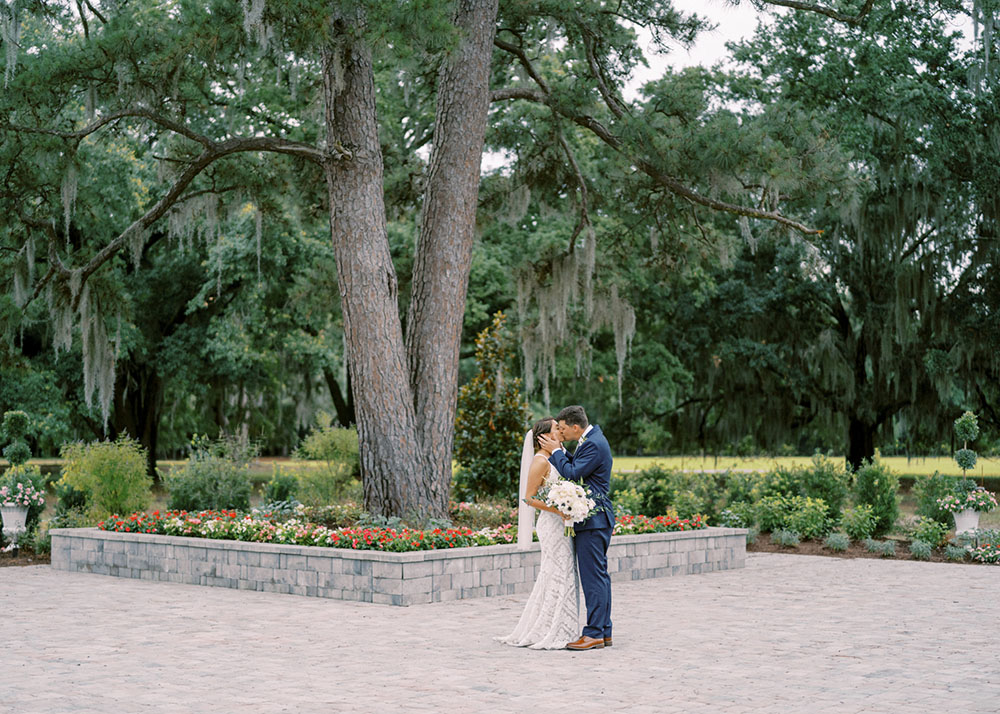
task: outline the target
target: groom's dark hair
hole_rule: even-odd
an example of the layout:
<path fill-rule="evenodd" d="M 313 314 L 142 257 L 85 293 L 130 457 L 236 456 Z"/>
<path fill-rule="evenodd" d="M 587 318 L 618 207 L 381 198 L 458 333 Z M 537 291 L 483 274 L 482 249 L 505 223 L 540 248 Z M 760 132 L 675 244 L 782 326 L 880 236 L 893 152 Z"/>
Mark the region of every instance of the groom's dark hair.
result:
<path fill-rule="evenodd" d="M 574 405 L 563 408 L 556 417 L 556 421 L 564 422 L 571 426 L 578 426 L 586 428 L 589 424 L 584 408 L 579 405 Z"/>

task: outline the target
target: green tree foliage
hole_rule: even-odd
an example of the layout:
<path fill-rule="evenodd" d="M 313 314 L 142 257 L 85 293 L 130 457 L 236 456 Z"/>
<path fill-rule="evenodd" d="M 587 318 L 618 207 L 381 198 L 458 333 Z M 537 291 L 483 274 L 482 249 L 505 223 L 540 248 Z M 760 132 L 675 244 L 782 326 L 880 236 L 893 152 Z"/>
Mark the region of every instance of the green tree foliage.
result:
<path fill-rule="evenodd" d="M 474 497 L 514 497 L 517 492 L 521 449 L 529 415 L 527 404 L 521 399 L 521 380 L 511 375 L 512 341 L 502 311 L 493 316 L 492 324 L 481 332 L 476 341 L 476 360 L 478 372 L 459 392 L 455 431 L 455 454 L 458 470 L 454 477 L 456 497 L 462 499 Z"/>
<path fill-rule="evenodd" d="M 891 436 L 895 424 L 917 434 L 922 429 L 941 430 L 940 410 L 956 396 L 949 389 L 985 343 L 981 336 L 967 333 L 960 348 L 952 335 L 957 326 L 951 300 L 963 297 L 991 252 L 997 216 L 996 194 L 983 188 L 997 182 L 997 165 L 988 146 L 998 126 L 995 80 L 973 81 L 985 61 L 982 55 L 962 51 L 950 18 L 961 17 L 968 7 L 924 2 L 875 6 L 861 27 L 827 23 L 812 13 L 787 13 L 736 50 L 735 57 L 760 79 L 741 78 L 733 85 L 741 98 L 764 105 L 796 106 L 817 116 L 852 154 L 860 190 L 838 202 L 814 202 L 814 223 L 828 229 L 814 241 L 819 269 L 832 279 L 812 320 L 819 331 L 806 352 L 800 352 L 803 398 L 844 422 L 849 462 L 855 467 L 873 454 L 877 435 Z M 934 350 L 966 353 L 966 366 L 936 364 Z"/>

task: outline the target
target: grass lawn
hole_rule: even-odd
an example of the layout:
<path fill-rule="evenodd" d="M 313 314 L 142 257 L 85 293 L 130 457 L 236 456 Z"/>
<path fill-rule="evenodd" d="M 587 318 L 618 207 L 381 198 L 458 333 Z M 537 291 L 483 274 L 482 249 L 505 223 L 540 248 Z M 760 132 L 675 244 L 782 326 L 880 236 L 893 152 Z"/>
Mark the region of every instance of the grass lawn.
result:
<path fill-rule="evenodd" d="M 645 469 L 655 464 L 668 468 L 677 468 L 694 471 L 703 470 L 727 470 L 767 471 L 777 466 L 807 465 L 812 462 L 810 456 L 744 458 L 727 456 L 712 457 L 688 456 L 641 457 L 619 456 L 614 458 L 614 470 L 627 472 Z M 954 459 L 947 457 L 928 457 L 924 458 L 882 457 L 881 461 L 899 474 L 912 475 L 931 474 L 935 471 L 951 475 L 962 475 Z M 1000 459 L 991 459 L 980 456 L 975 471 L 969 471 L 969 476 L 975 478 L 1000 476 Z M 842 461 L 844 456 L 834 456 L 836 460 Z"/>
<path fill-rule="evenodd" d="M 693 471 L 737 470 L 754 471 L 766 471 L 778 466 L 809 465 L 812 456 L 770 457 L 745 458 L 728 456 L 652 456 L 648 457 L 616 456 L 614 460 L 614 470 L 624 472 L 640 471 L 655 465 Z M 899 474 L 911 476 L 940 472 L 944 474 L 959 476 L 961 472 L 953 458 L 947 457 L 882 457 L 882 461 Z M 263 484 L 270 480 L 275 466 L 288 470 L 302 470 L 322 467 L 324 462 L 299 460 L 285 457 L 261 457 L 251 464 L 250 471 L 251 480 L 256 484 Z M 969 476 L 974 478 L 1000 477 L 1000 458 L 989 458 L 980 456 L 975 469 L 969 472 Z M 159 460 L 158 467 L 166 473 L 186 462 L 179 460 Z M 61 465 L 62 459 L 33 459 L 29 462 L 44 467 L 55 467 Z M 0 470 L 8 465 L 6 461 L 0 459 Z M 835 460 L 842 461 L 844 456 L 834 456 Z"/>

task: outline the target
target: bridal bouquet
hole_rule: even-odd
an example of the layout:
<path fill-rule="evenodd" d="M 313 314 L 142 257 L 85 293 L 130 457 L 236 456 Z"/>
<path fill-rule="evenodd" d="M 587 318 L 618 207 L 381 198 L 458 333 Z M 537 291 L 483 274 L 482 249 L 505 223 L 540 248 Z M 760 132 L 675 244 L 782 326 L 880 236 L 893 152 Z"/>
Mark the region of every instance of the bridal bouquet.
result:
<path fill-rule="evenodd" d="M 540 490 L 539 496 L 546 504 L 555 508 L 564 516 L 565 534 L 571 536 L 575 535 L 573 524 L 586 520 L 596 509 L 596 502 L 589 495 L 586 489 L 580 484 L 560 479 L 556 479 L 547 483 Z"/>

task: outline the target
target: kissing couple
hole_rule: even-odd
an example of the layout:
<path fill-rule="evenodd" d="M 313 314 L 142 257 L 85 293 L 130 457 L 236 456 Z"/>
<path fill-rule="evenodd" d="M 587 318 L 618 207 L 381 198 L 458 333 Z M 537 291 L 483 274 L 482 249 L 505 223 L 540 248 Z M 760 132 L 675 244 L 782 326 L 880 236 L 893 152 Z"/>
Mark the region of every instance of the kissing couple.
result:
<path fill-rule="evenodd" d="M 524 610 L 513 632 L 497 640 L 506 644 L 541 649 L 589 650 L 612 646 L 611 583 L 607 568 L 607 553 L 614 525 L 614 511 L 609 497 L 612 457 L 608 442 L 599 426 L 590 424 L 582 405 L 565 407 L 557 416 L 540 419 L 525 436 L 521 465 L 519 494 L 518 545 L 523 548 L 531 546 L 533 525 L 541 545 L 541 563 L 539 573 Z M 576 482 L 585 486 L 597 506 L 585 520 L 574 524 L 575 535 L 568 535 L 564 522 L 565 514 L 539 497 L 539 491 L 560 480 Z M 580 634 L 580 592 L 581 584 L 586 605 L 586 625 Z M 578 441 L 575 452 L 569 455 L 562 447 L 562 441 Z"/>

